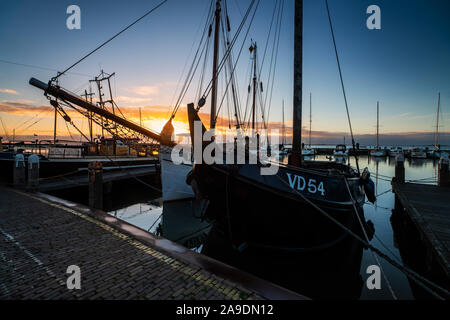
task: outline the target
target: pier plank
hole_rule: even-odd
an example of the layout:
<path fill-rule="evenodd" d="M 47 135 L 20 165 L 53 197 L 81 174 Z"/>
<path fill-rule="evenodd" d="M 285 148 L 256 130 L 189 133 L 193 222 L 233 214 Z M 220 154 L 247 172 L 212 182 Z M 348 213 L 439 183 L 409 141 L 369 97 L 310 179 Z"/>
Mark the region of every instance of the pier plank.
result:
<path fill-rule="evenodd" d="M 46 179 L 41 182 L 38 188 L 40 192 L 46 192 L 66 188 L 81 186 L 86 186 L 89 184 L 88 173 L 84 172 L 76 175 L 77 176 L 67 176 L 69 177 L 62 176 L 57 178 L 51 179 Z M 123 170 L 117 169 L 114 171 L 104 171 L 103 176 L 103 182 L 116 181 L 138 177 L 146 176 L 158 173 L 158 171 L 155 165 L 151 165 L 146 167 L 141 168 L 125 169 Z"/>
<path fill-rule="evenodd" d="M 399 183 L 393 180 L 392 185 L 393 191 L 420 233 L 431 252 L 433 252 L 442 268 L 448 277 L 450 277 L 450 189 L 433 185 L 429 185 L 412 183 Z"/>

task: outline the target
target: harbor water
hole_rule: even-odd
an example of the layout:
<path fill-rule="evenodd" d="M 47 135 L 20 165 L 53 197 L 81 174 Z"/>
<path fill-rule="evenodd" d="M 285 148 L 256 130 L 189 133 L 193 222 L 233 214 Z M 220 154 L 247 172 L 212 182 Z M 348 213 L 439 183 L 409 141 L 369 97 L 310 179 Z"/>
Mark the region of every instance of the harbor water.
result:
<path fill-rule="evenodd" d="M 159 192 L 146 186 L 135 180 L 130 180 L 113 186 L 111 193 L 104 198 L 104 211 L 139 227 L 234 266 L 310 297 L 321 299 L 361 299 L 365 300 L 392 299 L 411 299 L 423 297 L 423 293 L 415 287 L 402 272 L 381 258 L 375 259 L 374 255 L 359 242 L 349 237 L 332 252 L 323 253 L 297 252 L 274 253 L 261 251 L 241 252 L 228 248 L 226 242 L 212 225 L 199 217 L 199 203 L 193 200 L 163 203 Z M 368 156 L 359 156 L 360 169 L 368 168 L 376 187 L 377 201 L 374 205 L 368 202 L 364 206 L 365 221 L 372 221 L 375 231 L 370 243 L 384 253 L 403 264 L 404 256 L 399 248 L 394 207 L 394 195 L 391 191 L 391 181 L 395 171 L 395 159 L 391 157 L 376 158 Z M 406 181 L 436 184 L 437 176 L 438 162 L 431 159 L 405 159 Z M 77 190 L 51 192 L 55 195 L 79 203 L 87 204 L 87 188 L 77 188 Z M 369 267 L 377 264 L 381 261 L 381 289 L 368 289 L 367 280 L 372 273 Z M 329 161 L 326 156 L 316 156 L 315 160 Z M 349 157 L 350 164 L 355 167 L 355 158 Z M 274 220 L 278 215 L 274 212 Z"/>

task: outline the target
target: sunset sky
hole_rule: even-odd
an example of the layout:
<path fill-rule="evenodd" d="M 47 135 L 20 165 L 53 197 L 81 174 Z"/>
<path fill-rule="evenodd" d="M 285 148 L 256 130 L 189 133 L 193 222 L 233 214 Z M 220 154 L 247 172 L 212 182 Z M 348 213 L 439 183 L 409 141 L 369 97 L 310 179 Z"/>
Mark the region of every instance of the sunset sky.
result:
<path fill-rule="evenodd" d="M 329 0 L 354 132 L 370 142 L 376 130 L 376 103 L 380 101 L 380 132 L 385 136 L 384 144 L 415 143 L 433 143 L 432 133 L 435 129 L 438 91 L 441 93 L 441 144 L 450 145 L 450 9 L 449 0 L 412 1 L 400 0 Z M 46 82 L 59 71 L 64 69 L 160 2 L 151 0 L 106 1 L 52 1 L 44 0 L 10 1 L 0 0 L 0 118 L 0 135 L 6 138 L 16 128 L 16 135 L 51 135 L 53 131 L 53 114 L 42 91 L 27 84 L 30 78 L 34 77 Z M 210 0 L 169 0 L 163 6 L 61 77 L 60 85 L 78 94 L 88 87 L 88 80 L 103 71 L 116 74 L 112 81 L 114 98 L 126 116 L 137 122 L 140 106 L 145 125 L 158 132 L 168 118 L 181 86 L 180 78 L 184 77 L 197 48 L 210 4 Z M 304 0 L 303 71 L 303 116 L 305 121 L 309 120 L 309 93 L 312 93 L 313 142 L 335 141 L 348 133 L 348 125 L 324 2 L 319 0 Z M 293 0 L 284 0 L 281 33 L 269 120 L 276 126 L 280 124 L 283 98 L 287 125 L 292 120 Z M 236 75 L 239 85 L 241 105 L 245 106 L 247 95 L 250 39 L 255 39 L 261 52 L 266 42 L 276 0 L 261 0 L 237 67 Z M 232 35 L 236 30 L 251 0 L 227 0 Z M 66 26 L 66 7 L 76 3 L 81 9 L 81 30 L 68 30 Z M 367 7 L 374 4 L 381 8 L 381 30 L 366 29 Z M 176 119 L 175 127 L 179 134 L 187 130 L 184 107 Z M 193 83 L 183 102 L 183 106 L 190 102 L 195 102 L 197 83 Z M 61 118 L 58 122 L 58 134 L 66 136 L 70 133 Z M 267 89 L 268 62 L 260 77 Z M 83 131 L 87 131 L 86 121 L 74 120 Z M 235 57 L 242 42 L 238 40 L 234 52 Z M 222 108 L 221 118 L 227 118 L 226 108 Z M 208 113 L 210 100 L 201 112 Z M 70 128 L 71 134 L 76 135 L 75 129 Z"/>

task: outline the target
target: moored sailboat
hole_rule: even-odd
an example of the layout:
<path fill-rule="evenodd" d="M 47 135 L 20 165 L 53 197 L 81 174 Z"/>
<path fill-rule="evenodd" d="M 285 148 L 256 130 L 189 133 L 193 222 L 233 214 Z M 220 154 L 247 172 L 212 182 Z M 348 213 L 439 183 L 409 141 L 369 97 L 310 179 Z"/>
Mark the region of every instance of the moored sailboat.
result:
<path fill-rule="evenodd" d="M 382 149 L 379 145 L 379 102 L 377 102 L 377 123 L 376 142 L 376 147 L 375 149 L 370 151 L 370 155 L 376 157 L 385 157 L 387 154 L 386 149 Z"/>
<path fill-rule="evenodd" d="M 370 193 L 370 200 L 374 200 L 369 175 L 367 170 L 362 174 L 349 166 L 333 162 L 317 161 L 304 161 L 301 152 L 302 68 L 302 0 L 295 0 L 294 69 L 293 151 L 288 164 L 273 163 L 259 158 L 256 164 L 248 160 L 250 152 L 245 147 L 245 163 L 236 163 L 236 154 L 229 163 L 227 154 L 223 153 L 224 161 L 207 164 L 202 158 L 194 160 L 194 167 L 188 178 L 188 182 L 193 188 L 197 197 L 208 203 L 206 217 L 215 221 L 224 231 L 235 248 L 242 250 L 248 246 L 255 246 L 274 249 L 294 246 L 309 250 L 321 250 L 332 247 L 346 237 L 347 233 L 334 222 L 338 221 L 349 229 L 354 227 L 362 214 L 362 207 L 365 201 L 365 190 Z M 196 133 L 207 131 L 198 114 L 201 104 L 197 109 L 192 102 L 187 107 L 192 144 L 203 153 L 213 145 L 216 154 L 223 152 L 213 140 L 206 142 L 196 137 Z M 267 175 L 262 174 L 261 169 L 276 165 L 275 174 Z M 317 208 L 326 211 L 335 221 L 317 212 Z M 212 105 L 216 104 L 212 95 Z M 213 79 L 218 75 L 214 74 Z"/>

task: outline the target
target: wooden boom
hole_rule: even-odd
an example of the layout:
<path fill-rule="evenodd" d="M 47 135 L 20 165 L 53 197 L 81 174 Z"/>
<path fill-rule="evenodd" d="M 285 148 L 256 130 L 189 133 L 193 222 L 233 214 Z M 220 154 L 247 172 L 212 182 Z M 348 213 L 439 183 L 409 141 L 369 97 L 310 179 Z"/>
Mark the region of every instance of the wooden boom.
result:
<path fill-rule="evenodd" d="M 29 84 L 38 88 L 42 90 L 47 94 L 59 99 L 70 102 L 89 111 L 125 127 L 136 132 L 161 143 L 170 146 L 174 145 L 174 143 L 162 138 L 160 134 L 142 127 L 134 123 L 114 114 L 91 103 L 57 86 L 45 83 L 35 78 L 31 78 L 29 81 Z"/>

